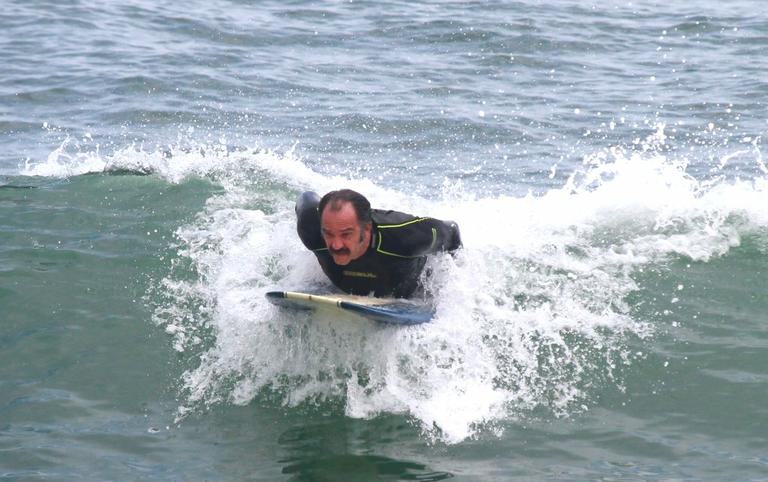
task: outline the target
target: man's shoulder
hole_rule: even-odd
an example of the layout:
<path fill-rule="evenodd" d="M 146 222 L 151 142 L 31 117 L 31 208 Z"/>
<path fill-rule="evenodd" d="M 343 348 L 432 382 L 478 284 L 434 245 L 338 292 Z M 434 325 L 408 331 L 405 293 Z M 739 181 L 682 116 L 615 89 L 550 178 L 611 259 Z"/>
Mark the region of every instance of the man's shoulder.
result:
<path fill-rule="evenodd" d="M 412 222 L 416 220 L 423 219 L 416 216 L 398 211 L 391 210 L 371 209 L 371 216 L 374 223 L 378 226 L 397 226 Z"/>
<path fill-rule="evenodd" d="M 420 217 L 397 211 L 372 210 L 372 217 L 376 230 L 375 246 L 377 254 L 405 258 L 413 258 L 422 256 L 434 242 L 434 233 L 431 225 L 428 221 L 432 218 Z"/>

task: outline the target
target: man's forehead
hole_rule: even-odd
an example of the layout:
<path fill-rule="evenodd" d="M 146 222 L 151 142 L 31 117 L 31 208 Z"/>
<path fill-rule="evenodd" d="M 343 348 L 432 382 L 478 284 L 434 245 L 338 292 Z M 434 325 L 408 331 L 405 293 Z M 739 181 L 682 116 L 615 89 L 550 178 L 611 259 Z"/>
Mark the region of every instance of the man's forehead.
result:
<path fill-rule="evenodd" d="M 346 224 L 348 223 L 353 225 L 357 223 L 358 221 L 357 215 L 351 203 L 346 202 L 338 206 L 338 210 L 333 208 L 337 206 L 327 206 L 322 213 L 321 220 L 324 225 L 329 223 L 338 224 Z"/>

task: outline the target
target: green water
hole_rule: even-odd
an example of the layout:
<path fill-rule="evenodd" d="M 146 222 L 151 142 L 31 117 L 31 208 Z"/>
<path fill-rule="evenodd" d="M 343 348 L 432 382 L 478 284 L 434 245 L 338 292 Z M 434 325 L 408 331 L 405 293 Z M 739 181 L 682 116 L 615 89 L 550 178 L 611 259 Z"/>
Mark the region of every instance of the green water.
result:
<path fill-rule="evenodd" d="M 581 370 L 559 362 L 549 367 L 553 376 L 579 378 L 573 385 L 586 394 L 564 411 L 557 409 L 557 397 L 533 406 L 509 406 L 507 418 L 479 425 L 474 437 L 449 445 L 427 432 L 420 421 L 407 413 L 383 413 L 363 419 L 346 416 L 343 396 L 285 405 L 285 393 L 264 388 L 246 405 L 227 403 L 227 394 L 178 420 L 177 408 L 184 403 L 183 374 L 198 365 L 213 341 L 203 341 L 196 350 L 176 351 L 163 327 L 153 323 L 153 313 L 165 302 L 158 282 L 184 265 L 175 229 L 193 221 L 219 187 L 206 181 L 193 180 L 173 185 L 154 176 L 91 175 L 62 180 L 12 178 L 15 187 L 0 188 L 0 221 L 2 225 L 0 363 L 0 462 L 4 479 L 231 480 L 440 480 L 451 477 L 467 480 L 628 478 L 765 479 L 768 463 L 764 425 L 768 387 L 768 327 L 765 322 L 767 268 L 764 231 L 754 231 L 726 255 L 703 261 L 672 257 L 633 275 L 639 287 L 627 299 L 632 317 L 652 324 L 652 337 L 624 336 L 610 353 L 582 340 L 569 345 L 592 351 Z M 541 347 L 542 367 L 551 352 Z"/>

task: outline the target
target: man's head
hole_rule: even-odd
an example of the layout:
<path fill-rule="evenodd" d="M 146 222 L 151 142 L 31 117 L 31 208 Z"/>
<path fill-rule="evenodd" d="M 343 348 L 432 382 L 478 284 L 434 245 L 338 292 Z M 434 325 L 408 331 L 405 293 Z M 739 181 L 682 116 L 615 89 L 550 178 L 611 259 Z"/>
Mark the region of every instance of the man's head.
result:
<path fill-rule="evenodd" d="M 321 232 L 324 240 L 335 263 L 339 265 L 345 265 L 363 255 L 370 244 L 372 225 L 370 204 L 366 198 L 357 192 L 347 189 L 329 192 L 321 199 L 318 207 L 321 221 Z"/>

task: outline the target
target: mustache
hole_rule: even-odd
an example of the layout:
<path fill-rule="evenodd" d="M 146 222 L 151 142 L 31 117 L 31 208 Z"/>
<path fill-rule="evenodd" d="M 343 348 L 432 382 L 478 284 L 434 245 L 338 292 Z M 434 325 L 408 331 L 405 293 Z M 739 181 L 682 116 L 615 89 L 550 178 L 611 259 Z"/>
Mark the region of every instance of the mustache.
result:
<path fill-rule="evenodd" d="M 351 250 L 344 248 L 337 250 L 329 248 L 329 251 L 334 255 L 349 255 Z"/>

